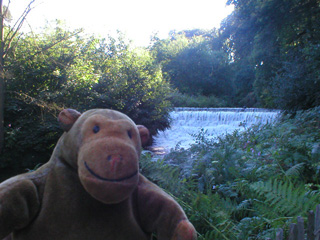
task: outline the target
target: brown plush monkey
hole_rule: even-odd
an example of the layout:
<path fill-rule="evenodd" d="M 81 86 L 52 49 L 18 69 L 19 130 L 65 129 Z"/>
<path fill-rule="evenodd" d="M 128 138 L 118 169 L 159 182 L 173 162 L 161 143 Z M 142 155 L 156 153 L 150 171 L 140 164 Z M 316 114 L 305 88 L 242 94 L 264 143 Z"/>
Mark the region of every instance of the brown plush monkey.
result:
<path fill-rule="evenodd" d="M 196 240 L 196 232 L 180 206 L 167 194 L 140 174 L 138 164 L 141 148 L 141 139 L 144 135 L 145 127 L 137 127 L 133 121 L 125 115 L 119 112 L 105 109 L 97 109 L 88 111 L 82 114 L 72 109 L 67 109 L 60 113 L 58 119 L 65 133 L 60 138 L 49 162 L 33 172 L 16 176 L 0 184 L 0 240 L 10 234 L 13 240 L 89 240 L 150 240 L 152 232 L 156 232 L 159 240 Z"/>

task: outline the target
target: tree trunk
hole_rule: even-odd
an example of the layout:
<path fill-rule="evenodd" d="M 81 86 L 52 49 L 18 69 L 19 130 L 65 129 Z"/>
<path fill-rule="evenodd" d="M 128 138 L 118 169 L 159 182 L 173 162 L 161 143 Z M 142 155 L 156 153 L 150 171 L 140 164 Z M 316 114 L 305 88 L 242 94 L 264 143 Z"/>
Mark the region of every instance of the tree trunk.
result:
<path fill-rule="evenodd" d="M 0 0 L 0 49 L 0 154 L 3 150 L 4 146 L 4 107 L 5 87 L 5 83 L 4 64 L 4 42 L 3 31 L 4 25 L 3 6 L 3 0 Z"/>

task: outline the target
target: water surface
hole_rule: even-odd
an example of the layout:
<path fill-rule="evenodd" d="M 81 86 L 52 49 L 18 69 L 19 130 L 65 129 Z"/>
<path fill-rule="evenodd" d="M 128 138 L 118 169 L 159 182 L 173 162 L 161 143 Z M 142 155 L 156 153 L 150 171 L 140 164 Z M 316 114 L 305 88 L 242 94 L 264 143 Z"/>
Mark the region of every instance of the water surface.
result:
<path fill-rule="evenodd" d="M 179 143 L 181 147 L 189 148 L 190 144 L 194 143 L 194 139 L 193 134 L 198 134 L 202 128 L 205 130 L 210 138 L 216 138 L 216 137 L 227 133 L 231 133 L 237 129 L 241 130 L 245 129 L 244 126 L 248 127 L 254 124 L 260 124 L 273 123 L 276 119 L 280 112 L 281 111 L 275 110 L 252 108 L 204 108 L 176 108 L 170 115 L 172 119 L 171 128 L 161 132 L 156 136 L 154 138 L 154 142 L 152 149 L 161 153 L 167 152 L 172 148 L 173 148 Z"/>

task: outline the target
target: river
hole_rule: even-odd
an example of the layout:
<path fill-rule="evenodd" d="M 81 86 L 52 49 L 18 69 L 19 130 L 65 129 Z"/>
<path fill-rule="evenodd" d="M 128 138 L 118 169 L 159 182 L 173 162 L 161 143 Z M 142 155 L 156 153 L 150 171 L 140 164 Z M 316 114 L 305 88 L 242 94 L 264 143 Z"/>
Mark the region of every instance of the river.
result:
<path fill-rule="evenodd" d="M 278 110 L 274 110 L 254 108 L 181 108 L 177 108 L 169 114 L 172 120 L 170 128 L 157 134 L 154 138 L 154 142 L 151 150 L 159 154 L 163 154 L 167 152 L 172 148 L 173 148 L 179 143 L 182 148 L 189 148 L 190 144 L 194 143 L 194 138 L 191 134 L 197 134 L 201 129 L 205 130 L 210 138 L 215 138 L 224 134 L 232 132 L 237 129 L 241 130 L 254 124 L 260 124 L 273 123 L 279 115 L 280 111 Z"/>

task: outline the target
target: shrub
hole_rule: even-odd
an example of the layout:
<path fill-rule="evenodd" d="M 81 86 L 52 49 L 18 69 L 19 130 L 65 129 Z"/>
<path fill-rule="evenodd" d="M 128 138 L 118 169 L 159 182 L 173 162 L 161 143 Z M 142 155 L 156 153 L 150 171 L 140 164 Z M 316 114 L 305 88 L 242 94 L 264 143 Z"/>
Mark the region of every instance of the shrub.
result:
<path fill-rule="evenodd" d="M 159 130 L 163 130 L 169 126 L 169 113 L 171 109 L 171 104 L 168 99 L 171 89 L 168 83 L 163 79 L 161 70 L 147 50 L 132 49 L 127 41 L 120 34 L 118 39 L 110 38 L 106 40 L 83 36 L 77 31 L 71 32 L 58 25 L 55 29 L 50 29 L 36 36 L 30 35 L 23 35 L 15 47 L 14 52 L 10 52 L 7 61 L 8 80 L 6 84 L 5 121 L 5 147 L 4 152 L 1 156 L 0 168 L 16 168 L 21 169 L 32 168 L 38 163 L 47 161 L 56 142 L 61 134 L 56 118 L 61 108 L 74 108 L 81 112 L 93 108 L 108 108 L 121 111 L 133 119 L 136 123 L 145 125 L 153 135 Z"/>
<path fill-rule="evenodd" d="M 0 177 L 2 180 L 18 173 L 25 172 L 29 168 L 34 168 L 38 163 L 42 164 L 49 160 L 53 149 L 58 139 L 62 132 L 59 127 L 57 119 L 57 115 L 61 109 L 53 104 L 49 105 L 42 101 L 38 101 L 35 99 L 22 94 L 12 93 L 7 94 L 5 108 L 5 120 L 4 124 L 5 128 L 5 147 L 4 151 L 0 156 L 0 168 L 2 173 Z"/>

